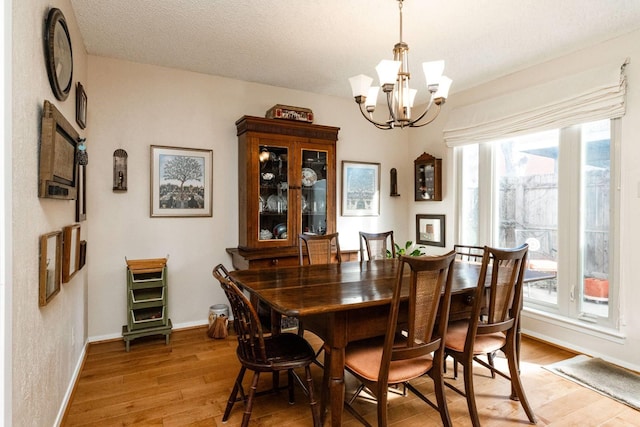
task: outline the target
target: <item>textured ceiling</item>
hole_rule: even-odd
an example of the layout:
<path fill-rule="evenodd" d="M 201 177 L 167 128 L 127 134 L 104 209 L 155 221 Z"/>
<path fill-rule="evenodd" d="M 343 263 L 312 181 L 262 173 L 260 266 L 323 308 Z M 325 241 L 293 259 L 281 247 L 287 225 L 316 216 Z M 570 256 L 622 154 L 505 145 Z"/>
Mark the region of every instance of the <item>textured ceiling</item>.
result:
<path fill-rule="evenodd" d="M 374 68 L 381 59 L 392 59 L 392 47 L 399 40 L 399 19 L 397 2 L 391 0 L 71 0 L 88 54 L 117 58 L 334 96 L 351 97 L 348 78 L 357 74 L 366 74 L 377 79 Z M 453 79 L 452 93 L 640 28 L 640 0 L 405 0 L 403 8 L 403 39 L 408 44 L 412 87 L 422 89 L 424 84 L 420 63 L 441 58 L 446 61 L 445 74 Z"/>

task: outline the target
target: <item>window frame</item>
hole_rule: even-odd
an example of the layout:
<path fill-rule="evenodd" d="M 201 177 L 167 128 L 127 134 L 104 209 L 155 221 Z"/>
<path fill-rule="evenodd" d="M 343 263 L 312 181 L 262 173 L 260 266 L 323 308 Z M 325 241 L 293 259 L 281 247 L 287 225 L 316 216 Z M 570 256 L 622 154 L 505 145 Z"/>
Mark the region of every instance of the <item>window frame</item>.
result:
<path fill-rule="evenodd" d="M 581 142 L 580 124 L 559 129 L 558 172 L 558 247 L 557 305 L 529 299 L 525 299 L 524 308 L 588 326 L 619 330 L 620 267 L 619 262 L 620 232 L 620 142 L 621 118 L 610 119 L 610 128 L 609 267 L 608 278 L 609 282 L 608 313 L 607 317 L 599 317 L 581 312 L 582 288 L 579 281 L 583 273 L 583 233 L 585 220 L 581 208 L 584 199 L 582 181 L 582 159 L 584 155 Z M 495 171 L 496 159 L 495 141 L 478 143 L 478 242 L 461 242 L 461 232 L 464 219 L 462 174 L 464 170 L 463 147 L 454 147 L 454 160 L 456 168 L 456 213 L 455 241 L 464 244 L 483 244 L 496 245 L 499 233 L 498 203 L 499 204 Z M 571 220 L 578 214 L 580 221 Z M 537 133 L 533 129 L 530 134 Z"/>

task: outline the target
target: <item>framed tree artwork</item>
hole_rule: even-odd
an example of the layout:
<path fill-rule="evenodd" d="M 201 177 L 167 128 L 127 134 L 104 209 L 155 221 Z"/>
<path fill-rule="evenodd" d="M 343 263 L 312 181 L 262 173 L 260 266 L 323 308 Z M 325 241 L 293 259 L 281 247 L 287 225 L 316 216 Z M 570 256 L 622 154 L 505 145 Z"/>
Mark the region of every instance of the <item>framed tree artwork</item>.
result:
<path fill-rule="evenodd" d="M 151 182 L 150 213 L 151 217 L 212 217 L 212 165 L 213 157 L 212 150 L 159 146 L 152 145 L 151 150 Z"/>

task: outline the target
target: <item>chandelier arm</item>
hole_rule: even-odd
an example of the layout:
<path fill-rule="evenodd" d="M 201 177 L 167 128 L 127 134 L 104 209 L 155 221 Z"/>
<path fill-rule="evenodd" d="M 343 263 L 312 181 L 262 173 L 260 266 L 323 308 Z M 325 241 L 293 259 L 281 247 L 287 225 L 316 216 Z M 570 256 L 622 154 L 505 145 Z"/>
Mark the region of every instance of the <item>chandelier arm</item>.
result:
<path fill-rule="evenodd" d="M 431 94 L 429 101 L 429 102 L 424 110 L 416 119 L 411 121 L 411 123 L 416 123 L 423 119 L 431 109 L 434 103 L 433 100 L 434 100 L 432 95 Z M 439 114 L 440 106 L 439 104 L 436 104 L 438 108 L 438 113 L 437 111 L 436 116 Z"/>
<path fill-rule="evenodd" d="M 426 110 L 418 119 L 408 126 L 413 127 L 421 127 L 431 123 L 432 122 L 437 118 L 440 112 L 441 106 L 440 104 L 436 103 L 436 105 L 437 109 L 435 114 L 427 121 L 422 123 L 418 123 L 426 114 L 430 109 Z"/>
<path fill-rule="evenodd" d="M 364 118 L 375 126 L 379 129 L 385 130 L 389 130 L 392 129 L 392 126 L 378 122 L 377 122 L 370 118 L 363 108 L 363 103 L 359 103 L 359 108 L 361 113 Z"/>

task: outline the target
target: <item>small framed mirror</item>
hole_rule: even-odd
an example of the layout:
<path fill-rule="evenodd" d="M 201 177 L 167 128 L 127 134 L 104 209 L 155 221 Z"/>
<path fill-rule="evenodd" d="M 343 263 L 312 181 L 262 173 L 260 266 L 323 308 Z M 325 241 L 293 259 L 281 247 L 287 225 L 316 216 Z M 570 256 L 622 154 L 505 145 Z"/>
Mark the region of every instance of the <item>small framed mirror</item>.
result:
<path fill-rule="evenodd" d="M 62 231 L 56 231 L 40 236 L 39 284 L 39 306 L 46 306 L 56 294 L 60 291 L 61 281 L 61 263 L 62 241 Z"/>
<path fill-rule="evenodd" d="M 442 201 L 442 159 L 438 159 L 424 152 L 421 156 L 414 160 L 415 188 L 415 201 Z"/>
<path fill-rule="evenodd" d="M 70 226 L 64 227 L 63 232 L 63 248 L 62 271 L 62 282 L 67 283 L 76 274 L 79 269 L 80 253 L 80 234 L 81 228 L 80 224 L 75 224 Z"/>

